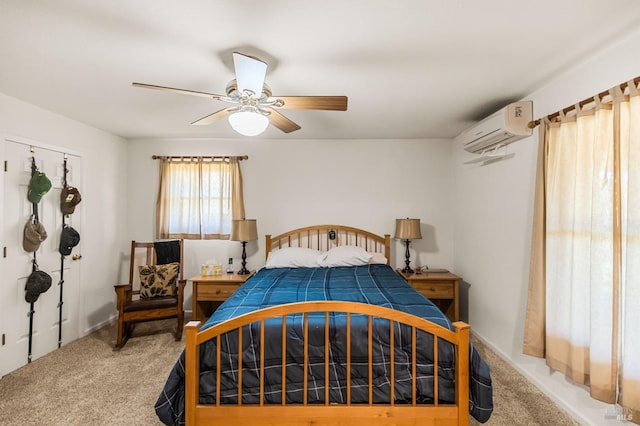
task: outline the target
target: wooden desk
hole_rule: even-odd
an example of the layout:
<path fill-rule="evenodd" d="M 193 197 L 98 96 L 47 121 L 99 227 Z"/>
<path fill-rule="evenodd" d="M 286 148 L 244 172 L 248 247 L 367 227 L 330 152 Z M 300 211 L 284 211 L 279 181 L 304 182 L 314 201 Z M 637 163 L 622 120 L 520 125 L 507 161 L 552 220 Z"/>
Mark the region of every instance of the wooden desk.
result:
<path fill-rule="evenodd" d="M 249 278 L 254 274 L 254 272 L 244 275 L 239 275 L 235 272 L 231 274 L 227 273 L 217 276 L 196 276 L 189 279 L 192 284 L 192 320 L 204 321 L 215 311 L 215 306 L 226 300 L 232 294 Z"/>
<path fill-rule="evenodd" d="M 418 274 L 415 273 L 411 274 L 404 273 L 399 270 L 397 272 L 413 287 L 439 307 L 447 316 L 452 321 L 459 321 L 459 285 L 460 277 L 449 272 L 439 272 L 429 273 L 428 270 Z"/>

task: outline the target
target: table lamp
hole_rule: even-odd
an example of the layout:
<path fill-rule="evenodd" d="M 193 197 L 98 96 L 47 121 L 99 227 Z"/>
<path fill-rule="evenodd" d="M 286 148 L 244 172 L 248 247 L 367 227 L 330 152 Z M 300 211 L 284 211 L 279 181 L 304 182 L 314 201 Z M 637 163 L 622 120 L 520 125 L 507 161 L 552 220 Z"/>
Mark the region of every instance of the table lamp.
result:
<path fill-rule="evenodd" d="M 249 274 L 250 272 L 246 267 L 246 245 L 248 241 L 258 240 L 256 221 L 255 219 L 242 219 L 240 220 L 232 220 L 232 230 L 230 240 L 235 241 L 241 241 L 242 245 L 242 268 L 237 273 L 241 275 Z"/>
<path fill-rule="evenodd" d="M 414 273 L 410 266 L 410 255 L 409 248 L 410 240 L 415 239 L 421 239 L 422 237 L 420 229 L 420 219 L 413 219 L 408 218 L 404 219 L 396 219 L 396 223 L 395 238 L 404 240 L 405 248 L 405 263 L 406 265 L 402 272 L 407 273 Z"/>

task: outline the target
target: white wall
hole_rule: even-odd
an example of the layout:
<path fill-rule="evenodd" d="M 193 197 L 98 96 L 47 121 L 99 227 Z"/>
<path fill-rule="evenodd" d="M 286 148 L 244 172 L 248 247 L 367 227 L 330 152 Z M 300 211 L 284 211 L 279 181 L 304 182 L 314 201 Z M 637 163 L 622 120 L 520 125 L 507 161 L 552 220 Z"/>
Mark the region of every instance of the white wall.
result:
<path fill-rule="evenodd" d="M 500 353 L 582 422 L 595 425 L 619 423 L 613 419 L 604 419 L 611 407 L 590 398 L 584 389 L 570 383 L 558 374 L 549 370 L 541 360 L 521 354 L 528 284 L 530 242 L 537 145 L 537 130 L 532 137 L 517 142 L 508 147 L 515 154 L 513 158 L 481 167 L 477 165 L 463 165 L 464 161 L 474 157 L 463 151 L 459 140 L 454 141 L 453 166 L 455 199 L 454 268 L 464 279 L 469 288 L 469 319 L 473 332 Z M 534 101 L 534 119 L 545 116 L 640 75 L 640 58 L 637 54 L 640 33 L 598 54 L 584 64 L 580 64 L 525 98 Z"/>
<path fill-rule="evenodd" d="M 293 139 L 271 140 L 244 139 L 229 141 L 195 140 L 134 140 L 129 143 L 129 233 L 132 239 L 147 240 L 154 237 L 154 213 L 158 178 L 158 161 L 150 159 L 152 155 L 248 155 L 249 159 L 241 163 L 243 175 L 246 217 L 257 219 L 259 241 L 247 244 L 248 268 L 255 269 L 261 267 L 265 261 L 264 234 L 275 235 L 294 228 L 318 224 L 339 224 L 359 227 L 378 234 L 395 234 L 395 218 L 410 217 L 420 218 L 423 239 L 412 242 L 412 261 L 418 253 L 421 264 L 449 268 L 453 266 L 453 235 L 451 211 L 451 171 L 449 166 L 450 140 L 297 140 Z M 210 258 L 225 259 L 233 256 L 237 266 L 242 251 L 238 242 L 219 241 L 188 241 L 185 246 L 187 263 L 185 270 L 189 276 L 199 274 L 199 264 Z M 404 251 L 400 242 L 392 239 L 392 266 L 404 266 Z"/>
<path fill-rule="evenodd" d="M 112 286 L 120 281 L 117 257 L 124 241 L 127 221 L 126 212 L 126 140 L 10 97 L 0 94 L 0 135 L 11 135 L 43 144 L 70 150 L 82 157 L 84 175 L 82 185 L 78 185 L 82 196 L 82 201 L 78 208 L 82 208 L 83 216 L 81 243 L 82 257 L 80 271 L 81 284 L 80 333 L 84 335 L 103 324 L 115 315 L 115 293 Z M 0 263 L 0 277 L 2 272 Z"/>

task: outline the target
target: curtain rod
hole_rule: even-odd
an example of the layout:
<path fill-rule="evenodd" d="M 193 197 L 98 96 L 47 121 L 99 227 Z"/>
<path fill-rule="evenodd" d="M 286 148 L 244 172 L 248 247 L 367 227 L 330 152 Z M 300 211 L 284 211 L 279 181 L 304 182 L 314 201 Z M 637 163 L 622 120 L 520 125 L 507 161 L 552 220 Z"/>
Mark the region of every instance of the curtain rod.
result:
<path fill-rule="evenodd" d="M 227 160 L 234 156 L 201 156 L 195 155 L 173 156 L 168 156 L 152 155 L 152 159 L 156 160 L 157 159 L 166 159 L 179 160 L 186 159 L 201 158 L 206 160 L 210 160 L 214 161 L 219 160 Z M 248 155 L 244 155 L 235 157 L 240 161 L 244 160 L 248 160 Z"/>
<path fill-rule="evenodd" d="M 560 116 L 561 112 L 566 114 L 576 109 L 576 105 L 572 105 L 554 113 L 546 116 L 549 120 L 553 120 Z M 579 107 L 583 107 L 595 101 L 593 96 L 583 100 L 578 103 Z M 542 122 L 542 118 L 536 120 L 528 122 L 528 127 L 533 129 L 538 126 Z M 605 96 L 609 95 L 609 89 L 596 95 L 602 100 Z M 619 85 L 623 92 L 627 89 L 629 81 Z M 633 79 L 634 84 L 638 85 L 640 82 L 640 76 Z"/>

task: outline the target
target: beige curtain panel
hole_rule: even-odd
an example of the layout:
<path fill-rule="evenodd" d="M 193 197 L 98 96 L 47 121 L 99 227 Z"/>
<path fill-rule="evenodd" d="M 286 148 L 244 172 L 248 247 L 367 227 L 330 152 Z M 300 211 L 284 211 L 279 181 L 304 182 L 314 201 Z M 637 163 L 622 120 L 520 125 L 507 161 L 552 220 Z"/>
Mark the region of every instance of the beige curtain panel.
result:
<path fill-rule="evenodd" d="M 528 301 L 523 348 L 524 353 L 545 358 L 548 366 L 563 373 L 572 380 L 588 386 L 593 397 L 604 402 L 620 404 L 627 412 L 627 419 L 640 420 L 640 335 L 635 329 L 640 319 L 640 98 L 636 84 L 632 81 L 610 90 L 605 104 L 599 94 L 592 102 L 575 105 L 570 113 L 560 112 L 556 121 L 542 120 L 539 136 L 539 148 Z"/>
<path fill-rule="evenodd" d="M 244 219 L 243 183 L 239 160 L 246 157 L 190 157 L 186 158 L 176 157 L 159 157 L 160 163 L 159 188 L 156 207 L 157 238 L 212 239 L 228 239 L 231 232 L 232 219 Z"/>

